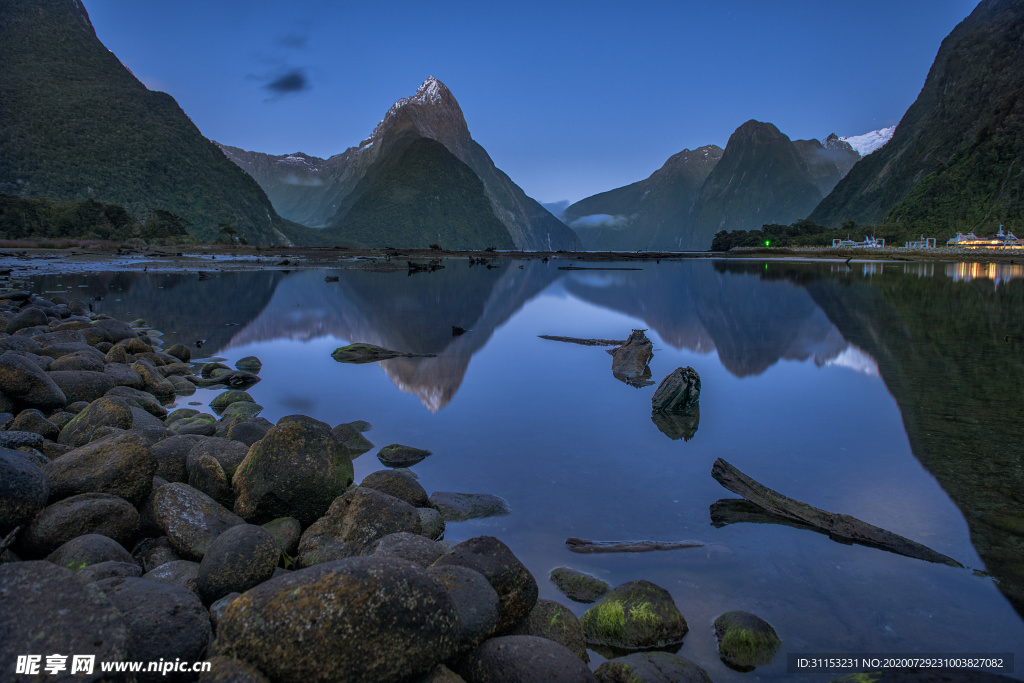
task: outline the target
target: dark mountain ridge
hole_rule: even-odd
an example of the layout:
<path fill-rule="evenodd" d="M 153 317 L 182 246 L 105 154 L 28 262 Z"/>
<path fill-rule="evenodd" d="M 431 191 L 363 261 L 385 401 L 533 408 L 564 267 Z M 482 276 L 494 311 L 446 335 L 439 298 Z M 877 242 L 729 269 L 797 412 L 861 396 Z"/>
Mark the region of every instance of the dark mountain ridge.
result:
<path fill-rule="evenodd" d="M 307 225 L 327 228 L 319 239 L 329 241 L 343 239 L 349 228 L 346 223 L 349 212 L 383 173 L 383 167 L 391 168 L 395 162 L 389 157 L 400 157 L 418 136 L 435 140 L 479 177 L 494 214 L 504 227 L 515 248 L 531 250 L 577 249 L 581 245 L 574 232 L 527 195 L 496 167 L 483 147 L 473 140 L 461 108 L 449 89 L 437 79 L 430 77 L 420 85 L 415 94 L 396 101 L 368 138 L 358 146 L 325 160 L 298 154 L 279 157 L 224 148 L 229 157 L 244 169 L 250 169 L 288 216 L 308 221 Z M 381 226 L 379 247 L 390 244 L 386 226 Z M 446 228 L 438 222 L 434 228 L 444 236 Z M 478 248 L 496 245 L 479 243 Z"/>
<path fill-rule="evenodd" d="M 889 223 L 913 223 L 916 229 L 946 232 L 973 229 L 994 229 L 998 222 L 1018 220 L 1024 208 L 1024 104 L 1024 5 L 1016 0 L 985 0 L 944 39 L 918 98 L 907 111 L 887 145 L 864 158 L 815 209 L 809 220 L 833 227 L 848 219 L 864 224 Z"/>
<path fill-rule="evenodd" d="M 0 192 L 17 197 L 43 197 L 58 201 L 90 200 L 123 206 L 138 219 L 152 210 L 170 211 L 189 223 L 192 234 L 205 239 L 214 239 L 225 224 L 255 243 L 280 243 L 298 235 L 302 228 L 281 219 L 260 187 L 226 158 L 216 145 L 205 139 L 169 94 L 147 90 L 98 39 L 83 5 L 77 0 L 3 0 L 0 7 Z"/>

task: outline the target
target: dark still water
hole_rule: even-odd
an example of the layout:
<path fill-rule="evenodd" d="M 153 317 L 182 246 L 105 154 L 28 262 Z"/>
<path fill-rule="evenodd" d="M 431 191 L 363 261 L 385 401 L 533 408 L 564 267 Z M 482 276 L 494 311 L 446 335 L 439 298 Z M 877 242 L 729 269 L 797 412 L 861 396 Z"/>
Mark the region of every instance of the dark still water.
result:
<path fill-rule="evenodd" d="M 511 515 L 448 525 L 447 541 L 491 533 L 506 542 L 538 578 L 542 597 L 557 599 L 581 614 L 586 609 L 562 596 L 546 578 L 551 569 L 565 564 L 617 583 L 644 578 L 669 589 L 691 628 L 679 653 L 697 662 L 716 680 L 788 679 L 785 653 L 1016 653 L 1018 678 L 1024 670 L 1024 285 L 1019 267 L 945 264 L 793 264 L 705 260 L 641 265 L 642 270 L 558 270 L 558 262 L 511 262 L 490 270 L 453 259 L 443 271 L 413 275 L 356 271 L 224 272 L 201 282 L 196 274 L 114 273 L 37 278 L 36 287 L 104 297 L 95 309 L 126 320 L 143 317 L 163 333 L 166 344 L 206 339 L 201 354 L 234 360 L 252 354 L 263 360 L 262 381 L 250 390 L 269 420 L 300 412 L 333 424 L 361 419 L 375 425 L 367 435 L 377 446 L 398 442 L 434 451 L 414 469 L 427 490 L 493 493 L 509 501 Z M 719 456 L 778 492 L 830 511 L 848 514 L 917 541 L 960 562 L 966 569 L 937 565 L 868 547 L 841 544 L 820 533 L 769 522 L 713 526 L 709 508 L 719 499 L 736 497 L 710 477 L 711 465 Z M 605 349 L 542 340 L 540 334 L 624 340 L 633 328 L 645 329 L 654 346 L 651 377 L 657 383 L 679 365 L 696 368 L 702 380 L 698 430 L 689 441 L 669 439 L 650 419 L 654 386 L 635 388 L 615 379 Z M 743 675 L 719 662 L 711 623 L 717 615 L 740 608 L 770 621 L 784 642 L 773 663 Z M 634 554 L 575 555 L 563 545 L 569 535 L 597 540 L 699 540 L 702 548 Z M 337 364 L 330 351 L 353 340 L 438 356 L 359 365 Z M 372 450 L 355 461 L 357 479 L 381 467 Z M 202 390 L 177 402 L 208 401 L 218 392 Z M 453 338 L 453 324 L 469 331 Z"/>

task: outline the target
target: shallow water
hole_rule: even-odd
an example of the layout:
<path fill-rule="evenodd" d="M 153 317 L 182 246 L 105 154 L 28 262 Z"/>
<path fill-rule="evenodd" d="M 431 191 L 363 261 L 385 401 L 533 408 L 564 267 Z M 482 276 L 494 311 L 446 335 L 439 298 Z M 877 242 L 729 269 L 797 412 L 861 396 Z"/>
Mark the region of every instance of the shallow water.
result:
<path fill-rule="evenodd" d="M 487 492 L 508 500 L 510 516 L 449 524 L 447 541 L 491 533 L 506 542 L 539 580 L 541 597 L 557 599 L 581 614 L 587 608 L 562 597 L 546 577 L 551 568 L 566 565 L 598 575 L 613 585 L 640 578 L 668 588 L 691 628 L 679 653 L 702 665 L 714 680 L 829 680 L 840 674 L 794 675 L 786 672 L 786 653 L 1024 653 L 1024 405 L 1024 282 L 1014 269 L 942 264 L 796 264 L 703 260 L 641 265 L 642 270 L 558 270 L 559 262 L 510 262 L 489 270 L 454 259 L 440 272 L 413 275 L 354 271 L 226 272 L 201 282 L 195 274 L 105 273 L 40 277 L 32 282 L 37 291 L 68 291 L 80 298 L 102 296 L 93 308 L 121 319 L 145 318 L 170 343 L 206 340 L 194 356 L 260 357 L 262 381 L 249 390 L 270 420 L 301 412 L 333 424 L 360 419 L 375 425 L 366 435 L 379 446 L 397 442 L 432 450 L 434 454 L 413 468 L 428 491 Z M 720 456 L 772 489 L 827 510 L 852 515 L 926 545 L 965 564 L 961 570 L 831 540 L 827 536 L 778 524 L 711 525 L 709 505 L 735 496 L 710 477 L 711 464 Z M 746 609 L 771 622 L 784 642 L 772 664 L 741 675 L 718 660 L 711 623 L 718 613 Z M 702 380 L 699 428 L 690 440 L 671 440 L 651 420 L 651 398 L 658 382 L 679 365 L 696 368 Z M 635 388 L 614 379 L 605 349 L 542 340 L 540 334 L 623 340 L 633 328 L 646 330 L 654 345 L 651 386 Z M 564 548 L 569 535 L 598 540 L 699 540 L 702 548 L 635 554 L 578 555 Z M 438 356 L 358 365 L 336 363 L 330 351 L 353 340 Z M 381 467 L 373 451 L 355 460 L 356 480 Z M 202 390 L 176 404 L 205 403 L 218 392 Z M 453 338 L 453 324 L 469 331 Z"/>

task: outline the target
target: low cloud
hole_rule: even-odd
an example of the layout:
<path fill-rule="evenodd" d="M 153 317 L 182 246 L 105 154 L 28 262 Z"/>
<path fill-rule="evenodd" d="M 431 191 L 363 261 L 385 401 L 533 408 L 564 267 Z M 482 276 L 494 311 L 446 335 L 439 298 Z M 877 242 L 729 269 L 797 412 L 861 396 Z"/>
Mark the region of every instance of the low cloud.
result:
<path fill-rule="evenodd" d="M 317 176 L 306 178 L 299 178 L 297 175 L 289 174 L 282 179 L 282 183 L 290 185 L 315 187 L 322 186 L 325 184 L 323 179 Z"/>
<path fill-rule="evenodd" d="M 603 214 L 594 214 L 592 215 L 584 216 L 569 223 L 569 226 L 574 229 L 586 229 L 601 228 L 617 230 L 621 230 L 626 228 L 628 223 L 628 217 Z"/>
<path fill-rule="evenodd" d="M 305 49 L 308 39 L 308 35 L 303 33 L 297 33 L 293 32 L 285 35 L 279 40 L 279 44 L 283 47 L 291 49 Z"/>

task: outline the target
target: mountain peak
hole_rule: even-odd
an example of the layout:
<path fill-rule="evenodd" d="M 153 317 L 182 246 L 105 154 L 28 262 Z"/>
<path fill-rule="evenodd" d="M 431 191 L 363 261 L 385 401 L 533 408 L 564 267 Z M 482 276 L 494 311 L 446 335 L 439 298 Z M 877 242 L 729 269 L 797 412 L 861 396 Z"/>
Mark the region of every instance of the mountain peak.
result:
<path fill-rule="evenodd" d="M 762 122 L 751 119 L 741 125 L 735 131 L 730 138 L 729 144 L 736 142 L 746 141 L 758 143 L 762 143 L 781 139 L 790 140 L 775 125 L 767 122 Z"/>
<path fill-rule="evenodd" d="M 434 113 L 447 113 L 465 128 L 464 118 L 457 102 L 449 89 L 439 80 L 433 76 L 429 76 L 417 89 L 412 96 L 401 98 L 394 103 L 376 127 L 368 140 L 378 139 L 383 132 L 387 122 L 396 116 L 398 112 L 413 104 L 419 107 L 442 107 L 441 111 Z M 446 108 L 451 112 L 445 112 Z M 437 137 L 432 135 L 428 137 Z"/>

